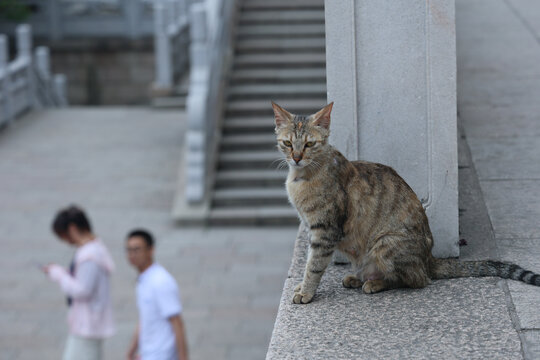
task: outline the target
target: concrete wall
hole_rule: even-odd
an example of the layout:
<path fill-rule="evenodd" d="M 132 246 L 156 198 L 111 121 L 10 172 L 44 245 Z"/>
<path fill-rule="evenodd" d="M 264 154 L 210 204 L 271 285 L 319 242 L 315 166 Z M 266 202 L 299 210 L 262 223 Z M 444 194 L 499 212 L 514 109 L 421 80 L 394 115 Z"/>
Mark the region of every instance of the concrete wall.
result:
<path fill-rule="evenodd" d="M 393 166 L 415 191 L 426 209 L 435 238 L 434 255 L 444 257 L 459 256 L 458 234 L 456 91 L 455 16 L 453 0 L 325 0 L 328 101 L 335 101 L 331 140 L 349 159 L 363 159 Z"/>
<path fill-rule="evenodd" d="M 136 41 L 107 39 L 109 40 L 91 40 L 83 42 L 67 41 L 49 44 L 51 48 L 51 66 L 54 72 L 61 72 L 67 75 L 67 91 L 70 104 L 75 105 L 131 105 L 148 104 L 150 100 L 149 89 L 154 79 L 155 68 L 153 47 L 150 39 Z"/>

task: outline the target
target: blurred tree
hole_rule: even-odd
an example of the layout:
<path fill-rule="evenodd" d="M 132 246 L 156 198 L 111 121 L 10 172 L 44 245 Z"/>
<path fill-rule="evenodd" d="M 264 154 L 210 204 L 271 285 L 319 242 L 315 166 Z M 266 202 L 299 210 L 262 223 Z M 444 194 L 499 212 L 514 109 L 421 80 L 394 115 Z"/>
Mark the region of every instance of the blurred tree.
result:
<path fill-rule="evenodd" d="M 30 15 L 31 11 L 30 6 L 22 3 L 18 0 L 0 0 L 0 19 L 4 19 L 12 21 L 20 22 L 26 20 L 29 15 Z"/>

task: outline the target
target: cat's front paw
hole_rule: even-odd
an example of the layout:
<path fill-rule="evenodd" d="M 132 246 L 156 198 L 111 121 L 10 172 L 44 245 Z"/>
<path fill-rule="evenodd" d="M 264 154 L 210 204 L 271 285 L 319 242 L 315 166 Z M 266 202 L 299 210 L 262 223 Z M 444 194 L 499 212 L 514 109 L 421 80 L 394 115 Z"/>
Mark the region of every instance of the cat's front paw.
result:
<path fill-rule="evenodd" d="M 313 298 L 314 294 L 308 294 L 304 293 L 301 291 L 303 283 L 301 282 L 296 286 L 294 290 L 293 303 L 296 304 L 306 304 L 310 302 L 311 302 L 312 298 Z"/>
<path fill-rule="evenodd" d="M 314 294 L 305 294 L 298 292 L 297 292 L 294 294 L 293 301 L 294 304 L 306 304 L 312 301 Z"/>

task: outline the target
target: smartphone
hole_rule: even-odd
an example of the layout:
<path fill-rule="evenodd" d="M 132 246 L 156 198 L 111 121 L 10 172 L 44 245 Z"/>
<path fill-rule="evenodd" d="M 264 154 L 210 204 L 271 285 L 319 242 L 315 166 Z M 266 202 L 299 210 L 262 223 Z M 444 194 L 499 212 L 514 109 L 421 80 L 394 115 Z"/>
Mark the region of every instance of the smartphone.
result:
<path fill-rule="evenodd" d="M 35 261 L 33 261 L 33 266 L 34 266 L 41 271 L 44 271 L 46 266 L 45 264 Z"/>

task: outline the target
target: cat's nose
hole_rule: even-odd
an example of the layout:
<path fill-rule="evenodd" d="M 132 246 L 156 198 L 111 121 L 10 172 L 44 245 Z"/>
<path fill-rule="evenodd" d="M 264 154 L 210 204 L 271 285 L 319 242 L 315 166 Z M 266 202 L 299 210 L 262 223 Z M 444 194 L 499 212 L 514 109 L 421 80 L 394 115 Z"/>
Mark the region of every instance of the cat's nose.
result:
<path fill-rule="evenodd" d="M 302 160 L 301 156 L 293 156 L 293 159 L 296 163 L 297 164 Z"/>

